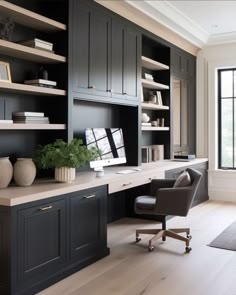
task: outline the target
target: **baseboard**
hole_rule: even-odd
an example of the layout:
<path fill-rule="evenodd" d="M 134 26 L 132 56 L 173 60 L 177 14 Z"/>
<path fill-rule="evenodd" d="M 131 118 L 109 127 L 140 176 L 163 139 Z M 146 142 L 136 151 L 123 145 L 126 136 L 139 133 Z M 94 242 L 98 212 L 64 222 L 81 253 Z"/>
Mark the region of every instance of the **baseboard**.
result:
<path fill-rule="evenodd" d="M 236 202 L 236 192 L 232 191 L 231 192 L 227 191 L 209 191 L 209 199 L 212 200 L 222 201 L 231 202 Z"/>

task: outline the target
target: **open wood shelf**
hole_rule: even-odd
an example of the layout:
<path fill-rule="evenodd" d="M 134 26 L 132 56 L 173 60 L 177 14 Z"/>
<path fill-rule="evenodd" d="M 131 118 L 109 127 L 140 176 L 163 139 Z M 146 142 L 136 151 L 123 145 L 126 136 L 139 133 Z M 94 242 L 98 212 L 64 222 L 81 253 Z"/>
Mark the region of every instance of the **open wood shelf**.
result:
<path fill-rule="evenodd" d="M 142 105 L 142 109 L 157 110 L 169 110 L 169 106 L 162 105 L 158 105 L 153 103 L 150 103 L 142 102 L 141 107 Z"/>
<path fill-rule="evenodd" d="M 62 30 L 67 30 L 66 25 L 46 17 L 39 14 L 26 9 L 8 2 L 3 0 L 1 0 L 0 3 L 0 14 L 11 18 L 14 22 L 24 26 L 29 27 L 33 29 L 45 32 L 54 32 Z"/>
<path fill-rule="evenodd" d="M 152 81 L 147 80 L 145 79 L 140 80 L 142 81 L 142 86 L 145 88 L 151 89 L 164 90 L 168 90 L 169 88 L 169 86 L 164 84 L 159 83 Z"/>
<path fill-rule="evenodd" d="M 23 59 L 40 63 L 62 63 L 66 62 L 66 57 L 62 56 L 46 51 L 29 47 L 21 45 L 21 44 L 14 43 L 4 40 L 0 40 L 0 54 L 6 55 L 9 56 L 16 58 Z"/>
<path fill-rule="evenodd" d="M 144 56 L 141 57 L 142 65 L 142 66 L 148 69 L 155 70 L 169 70 L 169 66 L 159 62 L 153 60 Z"/>
<path fill-rule="evenodd" d="M 158 127 L 146 126 L 142 126 L 142 131 L 169 131 L 169 127 Z"/>
<path fill-rule="evenodd" d="M 27 124 L 17 123 L 0 123 L 0 130 L 64 130 L 66 129 L 66 125 L 64 124 L 37 124 L 29 123 L 31 124 L 25 123 Z"/>
<path fill-rule="evenodd" d="M 32 94 L 40 96 L 42 95 L 55 96 L 65 96 L 67 91 L 59 89 L 51 88 L 36 86 L 21 84 L 17 83 L 1 82 L 0 83 L 0 90 L 5 92 L 9 92 L 23 94 Z"/>

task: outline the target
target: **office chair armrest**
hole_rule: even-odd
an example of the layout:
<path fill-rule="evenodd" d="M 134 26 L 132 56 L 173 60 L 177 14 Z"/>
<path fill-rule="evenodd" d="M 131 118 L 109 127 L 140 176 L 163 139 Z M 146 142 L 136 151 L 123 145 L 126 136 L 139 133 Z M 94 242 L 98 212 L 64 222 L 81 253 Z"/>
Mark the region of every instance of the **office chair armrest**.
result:
<path fill-rule="evenodd" d="M 151 184 L 151 188 L 150 192 L 152 196 L 156 196 L 157 190 L 161 188 L 172 188 L 175 182 L 175 179 L 152 179 Z"/>
<path fill-rule="evenodd" d="M 163 215 L 167 215 L 186 216 L 191 205 L 192 199 L 193 201 L 192 194 L 192 187 L 190 186 L 188 187 L 164 188 L 159 189 L 156 194 L 157 200 L 155 207 L 155 213 L 158 214 Z"/>

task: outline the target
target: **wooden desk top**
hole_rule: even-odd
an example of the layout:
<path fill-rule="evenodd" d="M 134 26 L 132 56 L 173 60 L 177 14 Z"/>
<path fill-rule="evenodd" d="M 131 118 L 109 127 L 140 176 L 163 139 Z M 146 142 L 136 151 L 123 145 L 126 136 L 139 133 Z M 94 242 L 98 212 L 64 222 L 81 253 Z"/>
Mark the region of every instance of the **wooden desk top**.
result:
<path fill-rule="evenodd" d="M 167 160 L 160 161 L 144 164 L 142 164 L 141 170 L 130 174 L 116 174 L 117 171 L 132 169 L 138 167 L 118 166 L 105 168 L 105 173 L 103 177 L 96 177 L 96 173 L 92 171 L 80 172 L 78 173 L 74 182 L 69 184 L 65 183 L 57 183 L 52 179 L 45 180 L 45 179 L 36 180 L 31 187 L 20 187 L 12 185 L 4 189 L 0 189 L 0 205 L 7 206 L 13 206 L 34 201 L 45 199 L 51 197 L 82 190 L 95 187 L 102 185 L 108 185 L 108 193 L 130 188 L 125 186 L 124 182 L 130 182 L 127 184 L 131 184 L 131 181 L 135 180 L 131 187 L 137 186 L 151 181 L 151 178 L 165 178 L 165 171 L 169 170 L 206 162 L 209 159 L 196 159 L 189 162 L 183 162 Z M 123 182 L 123 187 L 119 189 L 119 185 L 122 185 Z"/>

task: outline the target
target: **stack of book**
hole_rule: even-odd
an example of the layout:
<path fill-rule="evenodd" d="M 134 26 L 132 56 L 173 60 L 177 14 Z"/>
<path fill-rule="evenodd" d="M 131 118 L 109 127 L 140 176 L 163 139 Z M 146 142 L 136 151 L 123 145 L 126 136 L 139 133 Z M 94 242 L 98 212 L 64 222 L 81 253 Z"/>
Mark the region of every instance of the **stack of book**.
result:
<path fill-rule="evenodd" d="M 151 122 L 147 122 L 147 123 L 142 122 L 142 126 L 152 126 Z"/>
<path fill-rule="evenodd" d="M 44 113 L 38 112 L 13 112 L 12 114 L 12 118 L 14 123 L 29 124 L 49 124 L 49 118 L 44 116 Z"/>
<path fill-rule="evenodd" d="M 21 43 L 19 44 L 23 44 L 22 45 L 34 48 L 48 51 L 53 53 L 54 52 L 53 49 L 53 43 L 52 43 L 36 38 L 33 39 L 19 42 Z"/>
<path fill-rule="evenodd" d="M 52 81 L 43 79 L 36 79 L 32 80 L 26 80 L 25 79 L 24 84 L 43 87 L 55 88 L 57 86 L 57 82 L 56 81 Z"/>

